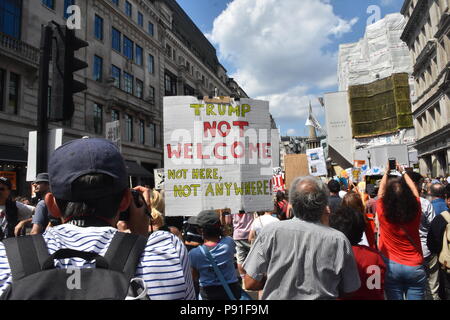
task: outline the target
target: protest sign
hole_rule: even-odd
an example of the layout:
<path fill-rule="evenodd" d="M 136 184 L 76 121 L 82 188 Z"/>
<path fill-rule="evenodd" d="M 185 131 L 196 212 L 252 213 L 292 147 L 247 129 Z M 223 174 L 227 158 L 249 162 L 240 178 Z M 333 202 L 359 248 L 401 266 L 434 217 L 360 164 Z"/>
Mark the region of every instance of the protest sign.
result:
<path fill-rule="evenodd" d="M 164 139 L 166 216 L 196 215 L 203 210 L 230 208 L 233 213 L 242 209 L 248 212 L 272 209 L 273 205 L 271 196 L 270 183 L 273 168 L 269 108 L 268 102 L 248 99 L 237 101 L 230 99 L 221 103 L 217 101 L 210 102 L 189 96 L 179 97 L 164 97 Z"/>
<path fill-rule="evenodd" d="M 122 151 L 121 146 L 121 139 L 120 122 L 119 120 L 111 122 L 107 122 L 105 126 L 105 132 L 106 138 L 114 143 L 120 151 Z"/>
<path fill-rule="evenodd" d="M 158 190 L 164 189 L 165 176 L 164 169 L 158 168 L 160 169 L 154 169 L 154 175 L 155 185 L 155 189 Z"/>
<path fill-rule="evenodd" d="M 325 163 L 323 148 L 317 148 L 313 149 L 309 149 L 306 151 L 307 155 L 308 162 L 309 172 L 312 176 L 326 176 L 327 174 L 326 161 Z"/>

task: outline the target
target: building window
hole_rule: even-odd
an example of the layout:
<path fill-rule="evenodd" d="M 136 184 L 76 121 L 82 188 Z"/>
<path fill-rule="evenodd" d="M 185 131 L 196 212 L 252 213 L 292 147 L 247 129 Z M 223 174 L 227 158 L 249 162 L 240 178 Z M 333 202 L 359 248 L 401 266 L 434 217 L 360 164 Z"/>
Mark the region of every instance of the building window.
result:
<path fill-rule="evenodd" d="M 112 48 L 117 51 L 120 52 L 121 52 L 121 32 L 117 30 L 117 29 L 113 27 L 112 30 Z"/>
<path fill-rule="evenodd" d="M 131 19 L 132 17 L 132 5 L 129 1 L 125 1 L 125 11 L 126 15 L 128 15 Z"/>
<path fill-rule="evenodd" d="M 55 0 L 42 0 L 42 3 L 49 8 L 54 10 L 55 8 Z"/>
<path fill-rule="evenodd" d="M 131 75 L 125 72 L 124 73 L 124 91 L 128 93 L 133 94 L 133 87 L 134 77 Z"/>
<path fill-rule="evenodd" d="M 177 80 L 176 76 L 171 73 L 167 71 L 166 70 L 165 77 L 165 95 L 168 96 L 176 96 L 177 94 L 177 87 L 176 89 Z"/>
<path fill-rule="evenodd" d="M 102 106 L 98 104 L 94 104 L 94 132 L 97 134 L 102 134 L 103 132 L 103 108 Z"/>
<path fill-rule="evenodd" d="M 145 145 L 145 122 L 144 120 L 140 120 L 139 123 L 139 143 L 143 145 L 144 143 Z"/>
<path fill-rule="evenodd" d="M 142 99 L 143 97 L 143 89 L 144 85 L 142 81 L 138 79 L 136 79 L 136 95 L 137 97 Z"/>
<path fill-rule="evenodd" d="M 4 109 L 4 100 L 5 94 L 6 76 L 6 72 L 4 69 L 0 69 L 0 111 L 3 111 Z"/>
<path fill-rule="evenodd" d="M 130 115 L 126 114 L 125 117 L 125 137 L 126 141 L 132 142 L 133 140 L 133 119 Z"/>
<path fill-rule="evenodd" d="M 16 39 L 20 39 L 21 35 L 21 24 L 22 16 L 21 18 L 22 9 L 21 0 L 0 0 L 0 32 L 4 33 Z"/>
<path fill-rule="evenodd" d="M 153 23 L 149 22 L 148 25 L 148 33 L 152 36 L 154 36 L 154 27 Z"/>
<path fill-rule="evenodd" d="M 137 45 L 136 46 L 136 58 L 135 60 L 136 64 L 142 66 L 143 62 L 143 48 Z"/>
<path fill-rule="evenodd" d="M 149 89 L 149 98 L 155 99 L 155 88 L 152 86 L 150 86 Z"/>
<path fill-rule="evenodd" d="M 73 5 L 75 5 L 75 0 L 64 0 L 64 19 L 68 19 L 74 12 L 73 10 L 70 10 L 68 14 L 68 8 Z"/>
<path fill-rule="evenodd" d="M 94 63 L 93 80 L 101 82 L 102 80 L 103 63 L 103 59 L 100 57 L 96 55 L 94 57 Z"/>
<path fill-rule="evenodd" d="M 121 69 L 113 65 L 112 64 L 111 75 L 114 80 L 114 86 L 120 89 L 121 87 Z"/>
<path fill-rule="evenodd" d="M 148 59 L 148 71 L 150 74 L 154 74 L 154 59 L 153 55 L 149 54 Z"/>
<path fill-rule="evenodd" d="M 99 40 L 103 40 L 103 22 L 104 20 L 100 16 L 96 15 L 95 16 L 95 37 Z"/>
<path fill-rule="evenodd" d="M 124 47 L 123 53 L 128 59 L 133 60 L 133 58 L 134 42 L 129 39 L 128 37 L 124 36 L 124 40 L 123 49 Z"/>
<path fill-rule="evenodd" d="M 166 54 L 170 59 L 172 56 L 172 49 L 170 45 L 168 44 L 166 44 Z"/>
<path fill-rule="evenodd" d="M 184 88 L 184 95 L 189 96 L 194 96 L 195 94 L 195 90 L 191 87 L 189 85 L 185 85 Z"/>
<path fill-rule="evenodd" d="M 154 124 L 150 124 L 149 127 L 149 144 L 151 147 L 155 147 L 155 137 L 156 135 L 155 126 Z"/>
<path fill-rule="evenodd" d="M 116 110 L 112 110 L 112 113 L 111 118 L 112 122 L 116 121 L 120 121 L 120 113 Z"/>
<path fill-rule="evenodd" d="M 112 0 L 112 3 L 116 5 L 117 7 L 119 4 L 119 0 Z"/>
<path fill-rule="evenodd" d="M 142 27 L 143 27 L 144 22 L 144 18 L 142 13 L 140 12 L 138 12 L 138 25 Z"/>
<path fill-rule="evenodd" d="M 154 124 L 150 124 L 149 127 L 149 143 L 150 147 L 155 147 L 155 126 Z"/>
<path fill-rule="evenodd" d="M 9 106 L 13 108 L 14 110 L 14 114 L 18 114 L 19 96 L 20 80 L 20 76 L 16 74 L 11 72 L 10 74 L 9 91 Z"/>

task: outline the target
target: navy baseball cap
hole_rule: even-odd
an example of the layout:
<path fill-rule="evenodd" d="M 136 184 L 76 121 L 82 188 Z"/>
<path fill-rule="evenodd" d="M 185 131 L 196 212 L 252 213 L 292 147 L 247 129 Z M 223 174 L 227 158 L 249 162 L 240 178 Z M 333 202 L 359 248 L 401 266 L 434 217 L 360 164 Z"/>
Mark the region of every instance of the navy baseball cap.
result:
<path fill-rule="evenodd" d="M 49 160 L 49 179 L 52 192 L 56 199 L 71 201 L 77 201 L 92 200 L 119 193 L 128 187 L 128 176 L 124 160 L 117 147 L 111 141 L 104 139 L 93 138 L 91 139 L 81 139 L 71 141 L 63 145 L 54 151 Z M 89 190 L 79 190 L 76 192 L 72 191 L 72 183 L 81 176 L 98 173 L 104 174 L 112 178 L 112 183 L 105 187 L 99 188 L 86 188 Z"/>
<path fill-rule="evenodd" d="M 202 228 L 220 227 L 221 225 L 219 217 L 219 214 L 214 211 L 210 210 L 206 210 L 202 211 L 196 216 L 189 218 L 188 223 L 190 224 L 197 225 Z"/>

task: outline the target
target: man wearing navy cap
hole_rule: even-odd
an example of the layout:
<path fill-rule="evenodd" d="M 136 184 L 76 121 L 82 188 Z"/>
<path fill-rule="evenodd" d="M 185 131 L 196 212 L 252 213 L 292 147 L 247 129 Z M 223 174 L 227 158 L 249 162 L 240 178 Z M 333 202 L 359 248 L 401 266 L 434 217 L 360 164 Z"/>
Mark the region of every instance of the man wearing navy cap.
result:
<path fill-rule="evenodd" d="M 127 222 L 121 224 L 132 233 L 146 237 L 134 276 L 144 285 L 143 290 L 151 300 L 195 299 L 188 254 L 186 249 L 178 237 L 164 231 L 157 231 L 148 236 L 149 217 L 146 212 L 146 203 L 140 200 L 140 204 L 136 205 L 128 184 L 128 176 L 124 160 L 116 146 L 110 141 L 103 139 L 80 139 L 68 142 L 54 151 L 49 160 L 48 169 L 51 192 L 46 195 L 45 202 L 52 215 L 60 218 L 65 223 L 49 229 L 42 235 L 50 255 L 65 249 L 72 251 L 95 254 L 104 257 L 108 253 L 110 242 L 112 247 L 116 238 L 126 238 L 117 231 L 120 213 L 128 210 Z M 4 244 L 0 242 L 0 296 L 12 285 L 14 293 L 14 273 L 10 270 L 13 263 L 6 254 Z M 91 262 L 71 256 L 65 259 L 55 261 L 55 269 L 77 268 L 83 269 L 93 267 Z M 149 204 L 149 189 L 137 187 L 143 194 L 145 200 Z"/>

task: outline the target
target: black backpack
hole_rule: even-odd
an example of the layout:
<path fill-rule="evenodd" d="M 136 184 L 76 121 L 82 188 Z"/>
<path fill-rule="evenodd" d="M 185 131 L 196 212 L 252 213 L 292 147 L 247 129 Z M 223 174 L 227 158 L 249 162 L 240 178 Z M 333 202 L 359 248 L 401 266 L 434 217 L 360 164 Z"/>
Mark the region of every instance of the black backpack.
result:
<path fill-rule="evenodd" d="M 123 300 L 129 295 L 136 296 L 142 293 L 142 289 L 130 284 L 147 242 L 147 238 L 138 235 L 116 232 L 104 257 L 92 252 L 85 252 L 68 249 L 60 249 L 50 256 L 44 238 L 40 235 L 11 238 L 3 240 L 12 274 L 12 283 L 0 298 L 4 300 Z M 96 268 L 58 269 L 54 267 L 54 259 L 61 259 L 72 258 L 77 257 L 90 261 L 96 260 Z M 79 282 L 73 282 L 76 272 Z"/>

